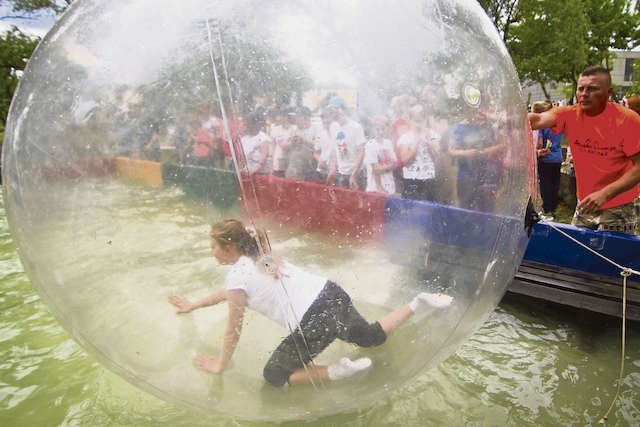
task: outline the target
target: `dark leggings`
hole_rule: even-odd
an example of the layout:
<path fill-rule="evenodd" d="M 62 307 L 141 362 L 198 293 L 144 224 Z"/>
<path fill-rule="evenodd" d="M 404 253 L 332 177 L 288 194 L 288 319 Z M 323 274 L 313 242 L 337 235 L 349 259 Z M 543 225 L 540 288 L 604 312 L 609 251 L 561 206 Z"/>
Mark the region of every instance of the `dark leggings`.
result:
<path fill-rule="evenodd" d="M 301 319 L 299 327 L 282 341 L 273 353 L 264 368 L 263 373 L 265 380 L 276 387 L 284 386 L 293 372 L 303 367 L 307 364 L 337 338 L 364 347 L 368 347 L 380 345 L 385 342 L 387 336 L 378 322 L 370 323 L 366 321 L 353 305 L 350 297 L 341 287 L 329 280 L 319 295 Z"/>
<path fill-rule="evenodd" d="M 555 211 L 559 202 L 559 192 L 561 173 L 560 171 L 561 163 L 555 163 L 538 161 L 538 175 L 539 179 L 540 193 L 542 200 L 542 208 L 544 213 L 550 213 Z"/>

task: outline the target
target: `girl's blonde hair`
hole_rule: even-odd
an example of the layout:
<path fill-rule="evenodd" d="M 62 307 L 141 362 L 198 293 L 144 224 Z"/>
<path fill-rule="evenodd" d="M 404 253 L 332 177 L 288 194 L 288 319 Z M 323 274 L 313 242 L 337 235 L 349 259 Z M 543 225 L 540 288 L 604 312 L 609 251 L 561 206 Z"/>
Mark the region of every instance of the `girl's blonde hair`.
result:
<path fill-rule="evenodd" d="M 255 261 L 261 256 L 269 253 L 270 249 L 268 239 L 266 233 L 262 230 L 255 230 L 248 228 L 240 221 L 233 219 L 225 219 L 216 223 L 211 226 L 210 237 L 216 241 L 222 247 L 226 247 L 233 244 L 241 254 L 250 257 Z"/>

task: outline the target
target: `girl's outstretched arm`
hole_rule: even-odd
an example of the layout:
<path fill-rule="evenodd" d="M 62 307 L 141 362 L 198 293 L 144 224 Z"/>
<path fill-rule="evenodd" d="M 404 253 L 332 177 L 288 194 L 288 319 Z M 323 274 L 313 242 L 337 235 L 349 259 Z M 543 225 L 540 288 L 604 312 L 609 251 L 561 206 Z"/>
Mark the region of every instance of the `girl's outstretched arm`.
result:
<path fill-rule="evenodd" d="M 226 300 L 226 289 L 222 289 L 218 291 L 206 296 L 198 301 L 192 302 L 188 299 L 180 295 L 173 295 L 169 297 L 169 302 L 177 308 L 177 313 L 179 314 L 188 313 L 196 309 L 217 304 L 222 301 Z"/>
<path fill-rule="evenodd" d="M 215 357 L 209 357 L 201 355 L 193 357 L 193 362 L 199 369 L 216 374 L 221 373 L 226 367 L 231 359 L 241 335 L 243 320 L 246 303 L 246 293 L 242 290 L 232 290 L 227 291 L 228 309 L 228 317 L 221 349 L 219 355 Z"/>

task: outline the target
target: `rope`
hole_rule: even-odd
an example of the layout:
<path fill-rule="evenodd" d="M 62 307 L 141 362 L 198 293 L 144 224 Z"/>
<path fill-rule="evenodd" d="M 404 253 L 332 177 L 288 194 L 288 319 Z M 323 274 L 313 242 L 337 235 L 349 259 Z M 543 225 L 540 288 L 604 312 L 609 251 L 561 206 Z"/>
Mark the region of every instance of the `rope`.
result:
<path fill-rule="evenodd" d="M 225 134 L 230 147 L 230 150 L 239 185 L 240 192 L 242 196 L 242 201 L 249 216 L 250 225 L 256 230 L 255 224 L 248 200 L 249 191 L 245 187 L 242 175 L 243 170 L 248 175 L 248 169 L 246 165 L 242 167 L 237 155 L 229 126 L 228 118 L 222 97 L 222 91 L 219 78 L 213 46 L 213 40 L 211 26 L 209 20 L 205 20 L 209 45 L 209 54 L 211 62 L 215 88 L 218 94 L 218 102 L 221 113 Z M 231 89 L 228 83 L 229 79 L 222 49 L 222 41 L 218 27 L 216 27 L 218 34 L 218 40 L 221 51 L 223 70 L 227 84 L 228 94 L 231 103 L 233 103 Z M 261 212 L 257 198 L 255 187 L 252 180 L 249 180 L 251 188 L 250 190 L 253 195 L 253 199 L 257 211 Z M 265 256 L 266 252 L 258 239 L 258 245 L 261 256 Z"/>
<path fill-rule="evenodd" d="M 222 98 L 222 93 L 213 46 L 214 45 L 211 27 L 209 20 L 205 20 L 206 24 L 209 48 L 209 54 L 211 62 L 214 82 L 218 95 L 218 101 L 223 121 L 225 133 L 230 145 L 230 150 L 238 179 L 240 192 L 242 196 L 242 201 L 245 206 L 249 220 L 251 226 L 256 230 L 255 222 L 248 201 L 248 194 L 251 193 L 256 207 L 256 211 L 260 214 L 260 208 L 257 197 L 256 190 L 253 180 L 249 179 L 249 189 L 245 188 L 242 172 L 244 170 L 245 174 L 249 176 L 249 171 L 245 163 L 244 169 L 240 164 L 235 148 L 229 126 L 225 107 Z M 217 39 L 221 55 L 221 62 L 229 97 L 230 102 L 233 114 L 233 101 L 226 63 L 224 56 L 222 39 L 219 28 L 216 25 Z M 268 260 L 270 252 L 270 243 L 267 236 L 267 241 L 265 242 L 266 250 L 260 238 L 256 238 L 257 243 L 260 255 L 260 261 L 265 269 L 269 269 Z M 303 343 L 308 355 L 310 353 L 309 346 L 300 327 L 300 320 L 296 318 L 295 320 L 297 328 L 295 329 L 289 326 L 290 333 L 293 335 L 296 329 L 300 329 Z M 305 370 L 315 390 L 319 391 L 318 387 L 309 371 L 309 365 L 316 367 L 315 363 L 312 358 L 308 364 L 303 364 Z M 295 314 L 292 303 L 283 282 L 282 277 L 280 277 L 280 283 L 285 294 L 289 309 Z M 304 360 L 302 353 L 303 349 L 299 348 L 298 342 L 294 338 L 294 343 L 300 360 Z M 321 386 L 326 386 L 322 381 Z"/>
<path fill-rule="evenodd" d="M 285 294 L 288 303 L 288 307 L 291 311 L 295 320 L 296 327 L 295 329 L 287 322 L 290 333 L 292 335 L 294 344 L 300 361 L 304 361 L 303 350 L 306 350 L 306 354 L 310 356 L 311 354 L 307 340 L 301 328 L 300 321 L 295 314 L 294 308 L 285 286 L 281 275 L 280 282 L 281 286 Z M 303 363 L 303 367 L 315 391 L 320 391 L 320 385 L 324 390 L 326 387 L 325 381 L 320 380 L 320 384 L 316 384 L 313 376 L 310 371 L 309 366 L 310 366 L 317 370 L 317 365 L 311 356 L 309 363 Z M 295 331 L 300 329 L 300 335 L 302 338 L 302 343 L 305 349 L 301 349 L 297 339 L 295 339 Z"/>
<path fill-rule="evenodd" d="M 211 29 L 209 20 L 205 20 L 206 24 L 209 46 L 209 54 L 211 62 L 214 79 L 214 83 L 218 94 L 218 102 L 220 109 L 226 138 L 230 146 L 230 150 L 239 184 L 240 191 L 244 202 L 248 211 L 248 206 L 246 196 L 247 194 L 242 177 L 242 168 L 238 159 L 232 138 L 225 107 L 222 98 L 222 92 L 219 79 L 214 52 L 213 51 L 213 42 Z"/>
<path fill-rule="evenodd" d="M 618 268 L 622 271 L 628 271 L 632 274 L 640 276 L 640 272 L 632 269 L 628 267 L 625 267 L 621 265 L 606 257 L 598 252 L 593 250 L 567 233 L 563 231 L 548 221 L 544 223 L 558 232 L 582 247 L 606 261 L 610 263 Z"/>
<path fill-rule="evenodd" d="M 599 422 L 604 423 L 607 419 L 615 404 L 619 397 L 622 384 L 622 380 L 624 371 L 625 351 L 626 343 L 626 299 L 627 279 L 632 273 L 632 269 L 625 269 L 620 273 L 623 277 L 623 299 L 622 316 L 623 314 L 622 323 L 622 335 L 621 352 L 620 369 L 617 384 L 616 392 L 609 408 Z"/>
<path fill-rule="evenodd" d="M 620 368 L 617 380 L 616 392 L 608 409 L 598 422 L 602 424 L 608 419 L 608 417 L 619 397 L 622 385 L 625 365 L 626 333 L 627 280 L 627 278 L 633 274 L 640 276 L 640 272 L 627 267 L 622 266 L 614 261 L 595 251 L 549 222 L 545 222 L 545 224 L 590 252 L 596 255 L 620 269 L 620 274 L 623 278 L 622 309 L 621 342 L 621 349 Z"/>

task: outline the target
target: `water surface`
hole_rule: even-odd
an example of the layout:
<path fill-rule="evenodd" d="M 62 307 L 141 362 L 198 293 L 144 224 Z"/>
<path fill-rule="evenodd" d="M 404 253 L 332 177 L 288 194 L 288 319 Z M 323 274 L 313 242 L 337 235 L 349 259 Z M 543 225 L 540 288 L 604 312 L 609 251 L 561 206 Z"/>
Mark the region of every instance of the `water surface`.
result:
<path fill-rule="evenodd" d="M 306 421 L 308 426 L 431 425 L 499 426 L 508 425 L 596 425 L 614 397 L 620 354 L 620 322 L 616 319 L 587 314 L 571 309 L 526 299 L 506 298 L 483 326 L 452 356 L 436 368 L 422 373 L 400 390 L 393 391 L 370 407 L 357 411 Z M 269 422 L 245 422 L 227 417 L 206 415 L 167 403 L 139 390 L 99 365 L 62 329 L 35 292 L 26 276 L 13 246 L 5 218 L 3 213 L 0 220 L 0 425 L 13 426 L 86 425 L 105 426 L 220 425 L 264 426 Z M 621 395 L 606 425 L 640 425 L 640 328 L 635 324 L 628 324 L 626 364 Z"/>

